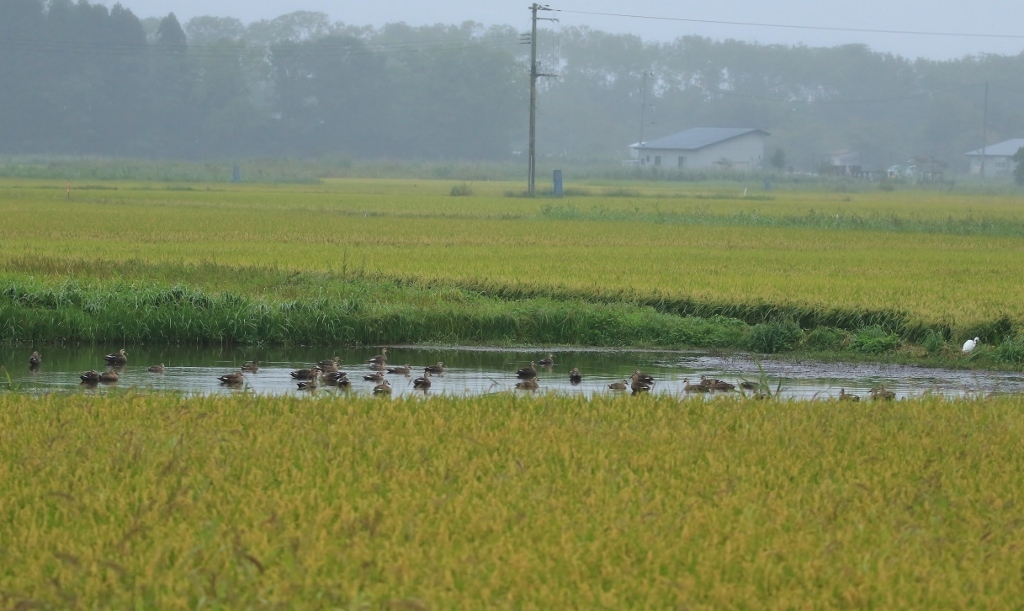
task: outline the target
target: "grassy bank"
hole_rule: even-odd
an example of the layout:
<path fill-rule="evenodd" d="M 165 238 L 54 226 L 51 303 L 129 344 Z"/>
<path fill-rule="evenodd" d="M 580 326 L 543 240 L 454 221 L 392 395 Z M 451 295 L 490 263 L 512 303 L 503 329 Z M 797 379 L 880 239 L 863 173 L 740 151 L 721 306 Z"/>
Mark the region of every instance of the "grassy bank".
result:
<path fill-rule="evenodd" d="M 1002 346 L 999 363 L 1017 363 L 1022 325 L 1024 250 L 1019 238 L 1024 218 L 1016 197 L 931 192 L 848 194 L 777 191 L 750 201 L 727 189 L 661 183 L 637 186 L 594 183 L 587 194 L 557 202 L 505 197 L 510 183 L 473 183 L 468 196 L 454 197 L 445 181 L 349 180 L 303 185 L 223 185 L 99 182 L 75 185 L 69 200 L 61 183 L 0 181 L 1 271 L 8 283 L 8 341 L 99 340 L 209 342 L 337 342 L 459 341 L 742 348 L 771 352 L 805 348 L 885 353 L 909 344 L 939 355 L 978 335 L 987 346 Z M 9 285 L 26 284 L 28 292 L 57 291 L 69 278 L 106 297 L 109 308 L 82 297 L 79 313 L 65 319 L 36 305 Z M 148 301 L 136 308 L 127 292 L 171 291 L 174 287 L 225 303 L 210 310 L 157 312 Z M 193 320 L 200 328 L 170 329 Z"/>
<path fill-rule="evenodd" d="M 916 344 L 877 324 L 842 329 L 834 327 L 802 328 L 797 322 L 783 318 L 752 323 L 722 315 L 694 316 L 666 310 L 671 305 L 514 295 L 500 290 L 489 294 L 475 290 L 318 273 L 300 273 L 269 269 L 235 269 L 212 265 L 182 266 L 128 262 L 103 265 L 104 277 L 46 281 L 23 275 L 0 274 L 0 342 L 23 344 L 106 343 L 160 345 L 336 346 L 394 344 L 549 345 L 685 349 L 696 348 L 778 353 L 797 352 L 822 359 L 877 360 L 955 367 L 1016 369 L 1024 365 L 1024 340 L 1006 335 L 996 344 L 982 344 L 972 355 L 961 355 L 958 343 L 933 330 Z M 212 288 L 231 284 L 249 291 L 229 292 Z M 166 284 L 155 280 L 173 278 L 200 284 Z"/>
<path fill-rule="evenodd" d="M 949 402 L 927 398 L 893 404 L 784 403 L 726 400 L 682 402 L 652 397 L 594 399 L 495 397 L 401 401 L 276 399 L 245 396 L 183 399 L 172 396 L 23 396 L 0 394 L 0 541 L 4 541 L 0 586 L 6 607 L 132 607 L 265 606 L 457 608 L 500 607 L 569 608 L 771 607 L 1004 608 L 1016 606 L 1023 595 L 1024 548 L 1019 545 L 1024 421 L 1020 398 Z"/>

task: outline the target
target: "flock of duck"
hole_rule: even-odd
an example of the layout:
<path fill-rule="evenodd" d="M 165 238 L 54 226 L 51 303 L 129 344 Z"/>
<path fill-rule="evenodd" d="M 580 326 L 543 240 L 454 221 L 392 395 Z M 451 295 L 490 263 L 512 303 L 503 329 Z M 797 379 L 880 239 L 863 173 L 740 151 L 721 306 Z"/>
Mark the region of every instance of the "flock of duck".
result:
<path fill-rule="evenodd" d="M 291 371 L 290 375 L 299 390 L 315 390 L 321 385 L 348 388 L 352 385 L 347 372 L 341 370 L 340 358 L 336 356 L 330 359 L 325 359 L 310 367 Z M 393 390 L 386 374 L 410 376 L 417 369 L 408 364 L 397 366 L 387 366 L 387 347 L 366 362 L 369 371 L 361 376 L 363 380 L 374 384 L 372 392 L 378 395 L 389 395 Z M 111 384 L 119 381 L 119 371 L 129 362 L 124 348 L 117 352 L 104 355 L 107 367 L 104 371 L 89 370 L 79 376 L 83 385 Z M 523 390 L 535 390 L 539 388 L 538 367 L 546 368 L 549 372 L 554 366 L 554 355 L 549 353 L 546 357 L 517 370 L 515 388 Z M 608 385 L 608 389 L 615 391 L 630 391 L 634 394 L 649 392 L 655 384 L 654 377 L 637 369 L 630 377 Z M 735 391 L 738 386 L 724 380 L 702 376 L 695 384 L 684 378 L 683 391 L 703 393 Z M 253 360 L 244 364 L 236 371 L 222 375 L 217 378 L 222 385 L 230 387 L 243 386 L 247 375 L 259 371 L 259 361 Z M 423 374 L 412 381 L 413 389 L 427 391 L 432 385 L 431 377 L 443 375 L 446 367 L 441 361 L 423 368 Z M 740 390 L 751 391 L 755 399 L 765 399 L 772 396 L 771 390 L 759 383 L 744 380 L 739 383 Z M 873 400 L 893 400 L 896 394 L 882 385 L 871 389 L 870 396 Z M 29 359 L 30 369 L 37 370 L 43 359 L 38 351 L 34 351 Z M 582 373 L 574 366 L 568 376 L 571 384 L 576 385 L 582 381 Z M 838 396 L 839 401 L 859 401 L 861 396 L 847 393 L 843 387 Z M 155 374 L 164 374 L 165 365 L 148 366 L 148 371 Z"/>

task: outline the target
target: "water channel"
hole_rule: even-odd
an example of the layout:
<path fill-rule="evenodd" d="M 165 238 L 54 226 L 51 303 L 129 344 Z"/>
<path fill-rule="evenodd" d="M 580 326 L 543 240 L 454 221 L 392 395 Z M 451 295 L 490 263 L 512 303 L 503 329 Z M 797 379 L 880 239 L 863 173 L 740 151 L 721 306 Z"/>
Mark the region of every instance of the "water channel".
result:
<path fill-rule="evenodd" d="M 807 400 L 837 396 L 841 388 L 867 399 L 869 389 L 882 384 L 899 398 L 935 393 L 951 397 L 1024 393 L 1024 374 L 1017 372 L 966 371 L 883 364 L 858 364 L 779 360 L 734 353 L 725 355 L 693 351 L 658 351 L 587 349 L 552 350 L 555 366 L 538 368 L 538 391 L 587 396 L 610 393 L 609 384 L 627 378 L 638 368 L 655 379 L 651 393 L 683 396 L 686 379 L 696 383 L 703 374 L 739 385 L 742 380 L 758 382 L 762 368 L 774 391 L 781 381 L 780 397 Z M 127 389 L 206 394 L 248 392 L 264 395 L 312 394 L 307 390 L 299 390 L 290 372 L 337 356 L 352 385 L 346 390 L 322 385 L 314 392 L 318 396 L 371 394 L 376 383 L 362 378 L 371 372 L 367 359 L 381 352 L 379 348 L 348 349 L 335 352 L 305 348 L 273 349 L 231 348 L 127 347 L 128 364 L 120 369 L 120 380 L 115 384 L 82 385 L 79 375 L 88 370 L 105 370 L 104 355 L 120 348 L 111 346 L 43 347 L 41 367 L 29 369 L 30 348 L 0 347 L 0 365 L 6 369 L 15 388 L 23 392 L 107 392 Z M 470 396 L 501 392 L 529 392 L 516 389 L 516 371 L 548 356 L 549 350 L 465 347 L 389 346 L 388 366 L 410 364 L 412 375 L 387 374 L 394 397 L 413 394 Z M 242 385 L 224 386 L 217 377 L 237 371 L 241 364 L 253 359 L 259 360 L 259 371 L 245 374 Z M 427 393 L 413 388 L 413 379 L 422 375 L 424 366 L 444 362 L 446 372 L 433 378 Z M 583 374 L 580 384 L 570 383 L 569 372 L 574 366 Z M 164 364 L 164 373 L 149 373 L 148 365 Z"/>

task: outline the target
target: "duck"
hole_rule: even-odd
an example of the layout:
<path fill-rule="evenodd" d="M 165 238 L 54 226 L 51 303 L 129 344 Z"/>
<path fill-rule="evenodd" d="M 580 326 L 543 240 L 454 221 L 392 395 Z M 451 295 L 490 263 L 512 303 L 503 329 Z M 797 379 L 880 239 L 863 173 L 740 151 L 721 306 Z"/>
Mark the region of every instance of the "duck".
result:
<path fill-rule="evenodd" d="M 338 356 L 335 356 L 331 359 L 327 359 L 321 360 L 318 364 L 324 372 L 336 371 L 339 367 L 340 359 Z"/>
<path fill-rule="evenodd" d="M 425 390 L 430 388 L 431 384 L 431 373 L 428 371 L 421 377 L 416 378 L 413 382 L 413 388 L 418 389 Z"/>
<path fill-rule="evenodd" d="M 316 390 L 318 386 L 318 377 L 314 377 L 310 379 L 303 381 L 298 381 L 297 386 L 298 390 Z"/>
<path fill-rule="evenodd" d="M 696 384 L 691 384 L 688 378 L 684 380 L 684 392 L 708 392 L 712 389 L 710 387 L 703 384 L 703 382 Z"/>
<path fill-rule="evenodd" d="M 259 362 L 256 360 L 252 360 L 245 363 L 241 366 L 241 370 L 244 372 L 256 373 L 259 369 Z"/>
<path fill-rule="evenodd" d="M 443 362 L 439 361 L 434 365 L 428 366 L 424 368 L 424 373 L 436 374 L 440 374 L 444 373 L 445 369 Z"/>
<path fill-rule="evenodd" d="M 29 358 L 29 364 L 31 368 L 37 368 L 41 363 L 41 356 L 38 351 L 33 351 Z"/>
<path fill-rule="evenodd" d="M 744 380 L 739 383 L 740 389 L 746 390 L 755 391 L 760 388 L 760 383 Z"/>
<path fill-rule="evenodd" d="M 547 357 L 539 360 L 537 364 L 543 367 L 552 367 L 554 364 L 553 354 L 549 353 Z"/>
<path fill-rule="evenodd" d="M 716 391 L 730 391 L 735 390 L 735 385 L 722 380 L 701 376 L 701 385 L 705 385 L 710 389 Z"/>
<path fill-rule="evenodd" d="M 165 373 L 165 365 L 161 363 L 161 364 L 157 365 L 153 365 L 148 367 L 148 371 L 152 373 L 156 373 L 161 374 Z"/>
<path fill-rule="evenodd" d="M 970 339 L 965 342 L 962 348 L 962 352 L 965 354 L 972 352 L 977 346 L 980 339 L 979 337 L 975 337 L 974 339 Z"/>
<path fill-rule="evenodd" d="M 326 384 L 346 388 L 350 386 L 351 382 L 347 379 L 347 373 L 342 371 L 327 372 L 322 376 L 322 380 Z"/>
<path fill-rule="evenodd" d="M 376 364 L 381 364 L 386 363 L 387 359 L 386 352 L 387 354 L 387 348 L 385 347 L 381 349 L 381 354 L 375 356 L 371 358 L 366 362 Z"/>
<path fill-rule="evenodd" d="M 95 370 L 92 370 L 85 372 L 79 376 L 83 384 L 97 384 L 100 380 L 100 373 Z"/>
<path fill-rule="evenodd" d="M 653 376 L 646 374 L 642 372 L 638 369 L 632 374 L 633 378 L 645 384 L 653 384 L 654 380 Z"/>
<path fill-rule="evenodd" d="M 384 381 L 384 373 L 379 371 L 363 375 L 363 379 L 367 381 L 380 382 Z"/>
<path fill-rule="evenodd" d="M 571 384 L 575 385 L 580 383 L 582 379 L 582 376 L 578 369 L 579 368 L 574 367 L 569 374 L 569 379 Z"/>
<path fill-rule="evenodd" d="M 860 397 L 857 395 L 845 393 L 845 388 L 841 388 L 840 392 L 838 396 L 838 400 L 843 401 L 853 401 L 855 402 L 860 400 Z"/>
<path fill-rule="evenodd" d="M 625 379 L 621 382 L 615 382 L 608 384 L 608 388 L 612 390 L 618 390 L 620 391 L 625 390 L 630 387 L 628 383 Z"/>
<path fill-rule="evenodd" d="M 119 375 L 117 371 L 113 369 L 108 370 L 104 371 L 99 374 L 99 381 L 105 383 L 115 383 L 119 381 Z"/>
<path fill-rule="evenodd" d="M 524 379 L 516 383 L 515 388 L 523 390 L 535 390 L 539 388 L 539 383 L 536 377 L 531 377 L 533 378 Z"/>
<path fill-rule="evenodd" d="M 630 387 L 633 395 L 635 395 L 644 392 L 648 392 L 652 389 L 649 385 L 634 379 L 631 383 Z"/>
<path fill-rule="evenodd" d="M 522 368 L 517 371 L 517 377 L 523 379 L 536 378 L 537 374 L 536 368 L 536 363 L 531 360 L 530 366 Z"/>
<path fill-rule="evenodd" d="M 891 401 L 896 397 L 895 392 L 885 389 L 884 385 L 880 385 L 877 387 L 875 387 L 870 390 L 870 393 L 873 400 L 887 400 Z"/>
<path fill-rule="evenodd" d="M 218 377 L 218 380 L 224 385 L 239 385 L 243 383 L 244 379 L 243 371 L 239 370 L 239 371 L 223 375 Z"/>
<path fill-rule="evenodd" d="M 369 364 L 369 369 L 372 371 L 386 371 L 387 368 L 386 363 L 373 363 Z"/>
<path fill-rule="evenodd" d="M 127 364 L 127 358 L 125 348 L 121 348 L 118 353 L 113 353 L 105 355 L 104 357 L 108 365 L 123 365 Z"/>
<path fill-rule="evenodd" d="M 395 366 L 386 368 L 387 373 L 408 375 L 411 371 L 410 365 L 407 364 L 403 366 Z"/>
<path fill-rule="evenodd" d="M 373 392 L 375 395 L 382 394 L 391 394 L 392 390 L 390 383 L 385 379 L 379 384 L 374 387 Z"/>
<path fill-rule="evenodd" d="M 318 365 L 308 369 L 302 369 L 291 371 L 290 374 L 293 379 L 300 380 L 309 380 L 318 376 L 321 371 L 319 365 Z"/>

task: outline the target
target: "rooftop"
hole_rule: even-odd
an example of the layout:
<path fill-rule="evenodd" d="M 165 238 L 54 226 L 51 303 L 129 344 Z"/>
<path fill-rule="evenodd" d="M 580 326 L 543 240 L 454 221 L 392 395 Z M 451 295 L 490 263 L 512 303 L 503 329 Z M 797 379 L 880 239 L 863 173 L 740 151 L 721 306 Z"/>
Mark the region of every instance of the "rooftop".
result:
<path fill-rule="evenodd" d="M 678 133 L 642 143 L 634 144 L 631 148 L 641 148 L 695 150 L 752 133 L 759 133 L 765 136 L 770 135 L 763 130 L 752 128 L 708 128 L 692 128 Z"/>

